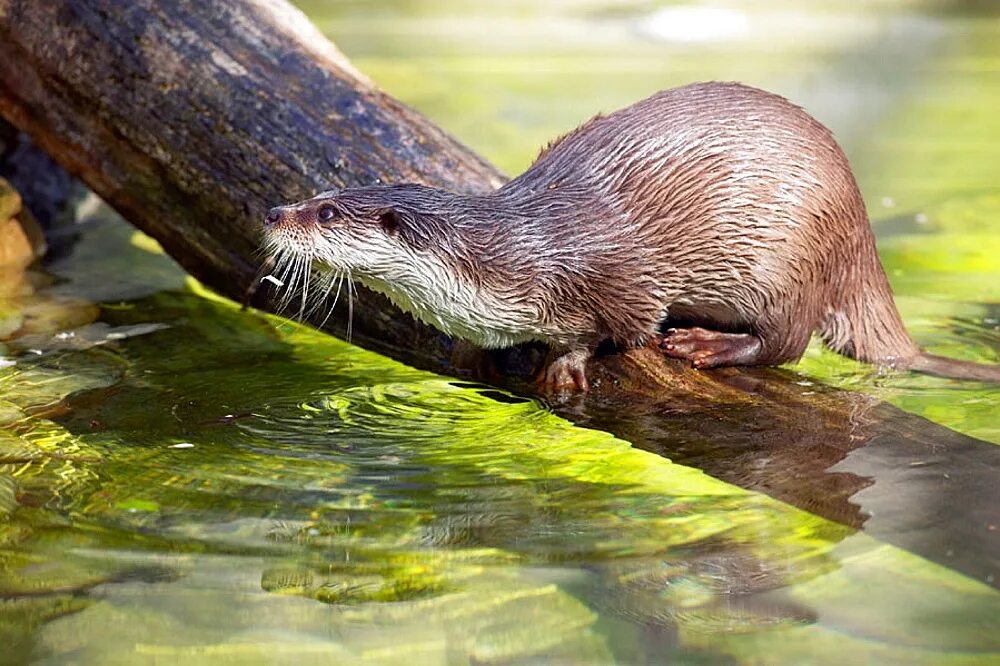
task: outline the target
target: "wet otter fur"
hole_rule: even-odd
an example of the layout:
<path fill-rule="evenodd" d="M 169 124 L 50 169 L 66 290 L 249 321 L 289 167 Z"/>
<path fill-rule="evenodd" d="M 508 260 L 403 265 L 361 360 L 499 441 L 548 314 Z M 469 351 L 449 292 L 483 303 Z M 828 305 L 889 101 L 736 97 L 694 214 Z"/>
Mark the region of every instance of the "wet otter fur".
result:
<path fill-rule="evenodd" d="M 267 247 L 280 256 L 315 265 L 335 276 L 353 278 L 388 297 L 402 309 L 446 333 L 485 348 L 500 348 L 531 340 L 545 341 L 559 354 L 539 377 L 545 386 L 587 388 L 584 366 L 599 343 L 609 339 L 624 348 L 657 339 L 665 355 L 690 360 L 697 368 L 781 363 L 798 360 L 816 330 L 829 347 L 850 357 L 875 364 L 957 378 L 1000 381 L 1000 368 L 938 357 L 922 352 L 905 331 L 880 262 L 862 198 L 845 156 L 829 130 L 796 105 L 779 96 L 736 83 L 700 83 L 660 92 L 625 109 L 596 117 L 547 147 L 525 173 L 487 195 L 464 195 L 413 184 L 366 187 L 327 192 L 303 202 L 271 210 L 265 222 Z"/>

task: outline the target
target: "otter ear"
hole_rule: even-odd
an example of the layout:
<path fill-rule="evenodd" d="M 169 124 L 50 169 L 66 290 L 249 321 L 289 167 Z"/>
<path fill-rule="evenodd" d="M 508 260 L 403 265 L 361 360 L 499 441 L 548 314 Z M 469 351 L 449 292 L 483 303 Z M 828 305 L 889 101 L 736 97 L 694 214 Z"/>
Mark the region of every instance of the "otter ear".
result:
<path fill-rule="evenodd" d="M 383 208 L 376 211 L 376 216 L 385 232 L 390 236 L 394 236 L 399 232 L 399 228 L 403 223 L 403 216 L 399 211 L 393 208 Z"/>
<path fill-rule="evenodd" d="M 386 235 L 402 240 L 412 248 L 421 249 L 429 245 L 428 226 L 430 219 L 426 216 L 409 210 L 392 207 L 386 207 L 375 210 L 374 217 L 378 222 Z"/>

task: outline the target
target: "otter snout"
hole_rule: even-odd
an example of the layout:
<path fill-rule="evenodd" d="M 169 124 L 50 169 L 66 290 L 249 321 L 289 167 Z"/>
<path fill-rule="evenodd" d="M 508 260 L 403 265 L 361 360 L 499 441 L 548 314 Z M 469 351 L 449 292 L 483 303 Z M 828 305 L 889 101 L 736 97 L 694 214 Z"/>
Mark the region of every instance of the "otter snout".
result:
<path fill-rule="evenodd" d="M 264 219 L 264 225 L 265 229 L 273 227 L 277 225 L 283 221 L 286 215 L 286 210 L 282 207 L 275 207 L 270 209 Z"/>

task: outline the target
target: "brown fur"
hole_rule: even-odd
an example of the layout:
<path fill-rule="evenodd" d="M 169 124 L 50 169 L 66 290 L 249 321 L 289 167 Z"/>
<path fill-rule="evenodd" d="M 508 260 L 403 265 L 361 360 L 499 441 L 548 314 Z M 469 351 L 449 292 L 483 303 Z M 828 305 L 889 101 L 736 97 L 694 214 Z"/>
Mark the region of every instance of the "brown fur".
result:
<path fill-rule="evenodd" d="M 498 326 L 506 311 L 531 314 L 530 338 L 541 339 L 569 353 L 546 373 L 547 383 L 585 386 L 581 366 L 597 344 L 609 338 L 624 346 L 643 344 L 666 322 L 708 328 L 712 341 L 689 336 L 686 348 L 668 334 L 663 348 L 705 367 L 738 363 L 776 364 L 799 359 L 814 330 L 837 352 L 868 362 L 961 377 L 1000 379 L 1000 369 L 933 357 L 920 352 L 904 329 L 878 256 L 862 198 L 846 158 L 829 131 L 799 107 L 778 96 L 739 84 L 704 83 L 663 91 L 620 111 L 597 117 L 546 147 L 528 170 L 492 194 L 468 197 L 415 185 L 364 188 L 322 195 L 306 204 L 333 202 L 347 218 L 372 220 L 392 211 L 392 232 L 416 252 L 431 252 L 476 289 L 496 297 Z M 309 214 L 310 206 L 298 205 L 296 215 Z M 379 275 L 364 282 L 379 289 Z"/>

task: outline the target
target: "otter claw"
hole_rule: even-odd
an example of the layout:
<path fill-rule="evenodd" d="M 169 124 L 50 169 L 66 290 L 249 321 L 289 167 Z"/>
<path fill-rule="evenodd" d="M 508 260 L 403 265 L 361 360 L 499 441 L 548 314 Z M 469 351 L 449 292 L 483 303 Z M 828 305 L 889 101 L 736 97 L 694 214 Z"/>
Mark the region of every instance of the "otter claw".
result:
<path fill-rule="evenodd" d="M 689 361 L 694 368 L 699 369 L 736 365 L 751 365 L 755 363 L 761 350 L 760 338 L 747 334 L 727 333 L 697 328 L 690 329 L 668 329 L 659 345 L 660 349 L 668 356 Z"/>
<path fill-rule="evenodd" d="M 586 361 L 590 358 L 590 353 L 585 350 L 575 350 L 562 355 L 547 365 L 538 376 L 537 381 L 542 389 L 548 391 L 562 391 L 569 390 L 588 391 L 590 387 L 585 372 Z"/>

